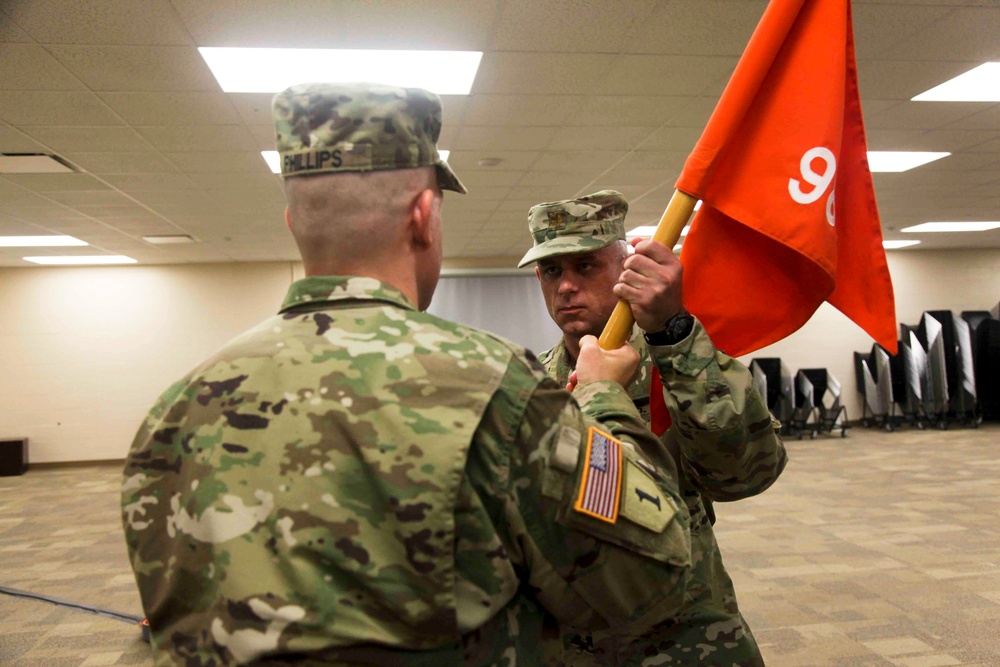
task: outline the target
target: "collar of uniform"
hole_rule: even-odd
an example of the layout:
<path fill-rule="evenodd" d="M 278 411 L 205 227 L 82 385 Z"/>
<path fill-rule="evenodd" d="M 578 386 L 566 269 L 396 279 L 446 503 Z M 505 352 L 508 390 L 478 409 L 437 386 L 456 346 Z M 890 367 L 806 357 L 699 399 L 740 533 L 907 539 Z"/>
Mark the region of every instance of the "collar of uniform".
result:
<path fill-rule="evenodd" d="M 627 342 L 639 353 L 640 359 L 636 378 L 627 390 L 632 400 L 639 400 L 648 399 L 651 375 L 651 359 L 641 329 L 635 324 Z M 560 338 L 553 347 L 538 355 L 538 359 L 546 369 L 549 375 L 559 383 L 564 385 L 568 380 L 569 375 L 575 369 L 575 364 L 571 364 L 564 338 Z"/>
<path fill-rule="evenodd" d="M 360 300 L 388 302 L 408 310 L 415 310 L 413 303 L 395 287 L 370 277 L 348 276 L 315 276 L 296 281 L 291 284 L 279 312 L 284 312 L 305 304 L 316 305 L 349 300 L 353 301 Z"/>
<path fill-rule="evenodd" d="M 560 338 L 558 342 L 553 347 L 538 355 L 538 359 L 545 369 L 548 375 L 561 385 L 565 385 L 572 370 L 569 364 L 568 356 L 565 345 L 564 339 Z"/>

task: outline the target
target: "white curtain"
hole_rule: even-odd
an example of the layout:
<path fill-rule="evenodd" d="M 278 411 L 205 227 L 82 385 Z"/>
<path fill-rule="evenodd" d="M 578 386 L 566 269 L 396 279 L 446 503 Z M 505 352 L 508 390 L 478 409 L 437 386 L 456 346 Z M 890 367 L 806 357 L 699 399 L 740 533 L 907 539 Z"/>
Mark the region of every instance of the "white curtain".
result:
<path fill-rule="evenodd" d="M 537 354 L 553 346 L 561 336 L 561 332 L 548 315 L 536 276 L 530 274 L 506 275 L 444 275 L 440 279 L 428 312 L 441 317 L 495 333 L 526 347 Z"/>

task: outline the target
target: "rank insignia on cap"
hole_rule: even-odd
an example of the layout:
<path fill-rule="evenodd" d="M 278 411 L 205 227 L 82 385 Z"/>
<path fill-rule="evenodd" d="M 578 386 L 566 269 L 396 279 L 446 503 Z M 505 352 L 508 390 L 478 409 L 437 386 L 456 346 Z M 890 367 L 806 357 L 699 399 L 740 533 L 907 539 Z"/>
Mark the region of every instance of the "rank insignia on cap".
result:
<path fill-rule="evenodd" d="M 588 440 L 582 480 L 578 497 L 574 505 L 574 510 L 609 523 L 615 523 L 618 517 L 620 492 L 622 479 L 622 443 L 611 436 L 591 426 L 588 433 Z"/>

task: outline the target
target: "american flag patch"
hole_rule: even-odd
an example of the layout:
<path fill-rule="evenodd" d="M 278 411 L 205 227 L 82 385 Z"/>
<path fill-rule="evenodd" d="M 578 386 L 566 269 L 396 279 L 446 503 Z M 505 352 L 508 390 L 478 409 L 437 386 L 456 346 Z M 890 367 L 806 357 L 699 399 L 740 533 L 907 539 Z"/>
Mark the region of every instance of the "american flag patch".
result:
<path fill-rule="evenodd" d="M 622 444 L 611 436 L 591 426 L 589 433 L 583 477 L 579 494 L 573 509 L 579 512 L 610 523 L 615 523 L 618 517 L 620 490 L 622 478 Z"/>

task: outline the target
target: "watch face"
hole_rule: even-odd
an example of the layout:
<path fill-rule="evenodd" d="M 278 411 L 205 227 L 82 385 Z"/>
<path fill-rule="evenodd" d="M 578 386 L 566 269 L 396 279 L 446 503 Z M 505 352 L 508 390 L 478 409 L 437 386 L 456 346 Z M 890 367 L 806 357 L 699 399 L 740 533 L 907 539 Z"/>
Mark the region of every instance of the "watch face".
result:
<path fill-rule="evenodd" d="M 684 338 L 690 333 L 693 326 L 693 318 L 690 314 L 682 313 L 672 318 L 667 334 L 677 343 Z"/>
<path fill-rule="evenodd" d="M 688 336 L 693 329 L 694 317 L 688 313 L 683 311 L 669 320 L 662 331 L 658 332 L 644 334 L 647 342 L 652 345 L 673 345 L 679 342 Z"/>

